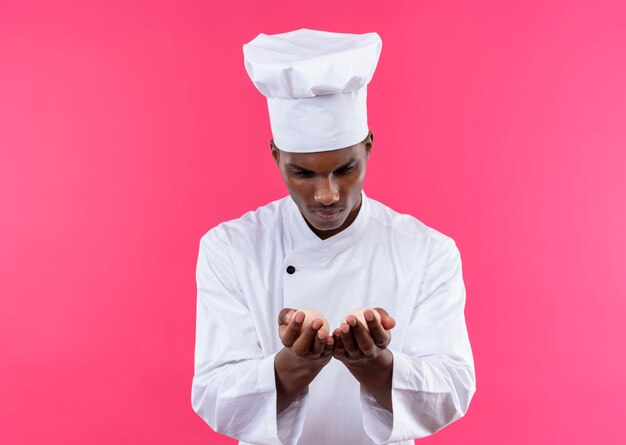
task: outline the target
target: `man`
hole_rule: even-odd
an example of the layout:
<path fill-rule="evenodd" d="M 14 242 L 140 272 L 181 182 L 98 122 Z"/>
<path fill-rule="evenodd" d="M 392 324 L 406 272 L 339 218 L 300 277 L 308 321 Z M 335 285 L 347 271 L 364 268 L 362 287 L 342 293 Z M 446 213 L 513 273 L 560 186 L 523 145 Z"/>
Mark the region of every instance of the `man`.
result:
<path fill-rule="evenodd" d="M 473 360 L 463 315 L 465 296 L 459 252 L 453 240 L 407 215 L 399 214 L 366 196 L 362 187 L 374 138 L 367 125 L 366 87 L 373 75 L 382 45 L 377 33 L 358 35 L 302 30 L 271 36 L 262 34 L 243 47 L 246 69 L 256 87 L 267 97 L 272 131 L 271 152 L 290 195 L 214 228 L 201 239 L 197 270 L 198 297 L 195 366 L 192 393 L 192 408 L 216 431 L 240 440 L 242 444 L 332 444 L 413 443 L 413 439 L 429 435 L 465 414 L 475 389 Z M 320 319 L 307 320 L 302 308 L 319 309 L 331 323 L 328 332 Z M 343 315 L 357 307 L 366 307 L 363 322 Z"/>

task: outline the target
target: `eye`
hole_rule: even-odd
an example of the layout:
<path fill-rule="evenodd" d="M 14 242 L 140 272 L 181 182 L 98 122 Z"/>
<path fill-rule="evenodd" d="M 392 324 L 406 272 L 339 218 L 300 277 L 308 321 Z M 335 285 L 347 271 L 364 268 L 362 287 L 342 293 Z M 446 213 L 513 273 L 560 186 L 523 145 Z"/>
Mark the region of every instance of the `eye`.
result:
<path fill-rule="evenodd" d="M 355 169 L 355 164 L 351 165 L 338 169 L 335 173 L 340 175 L 345 174 L 347 174 L 351 172 Z"/>
<path fill-rule="evenodd" d="M 313 173 L 308 171 L 296 170 L 297 171 L 292 171 L 292 174 L 299 178 L 309 178 L 313 176 Z"/>

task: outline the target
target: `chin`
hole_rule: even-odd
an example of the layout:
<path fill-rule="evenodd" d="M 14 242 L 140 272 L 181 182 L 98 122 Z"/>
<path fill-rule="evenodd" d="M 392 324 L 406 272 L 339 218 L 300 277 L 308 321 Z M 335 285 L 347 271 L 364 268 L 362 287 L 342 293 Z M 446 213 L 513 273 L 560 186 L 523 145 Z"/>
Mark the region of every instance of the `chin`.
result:
<path fill-rule="evenodd" d="M 332 221 L 319 221 L 313 214 L 312 217 L 309 221 L 311 223 L 311 219 L 315 223 L 311 225 L 316 229 L 320 231 L 328 231 L 335 230 L 341 227 L 345 222 L 346 218 L 342 217 L 340 219 Z"/>

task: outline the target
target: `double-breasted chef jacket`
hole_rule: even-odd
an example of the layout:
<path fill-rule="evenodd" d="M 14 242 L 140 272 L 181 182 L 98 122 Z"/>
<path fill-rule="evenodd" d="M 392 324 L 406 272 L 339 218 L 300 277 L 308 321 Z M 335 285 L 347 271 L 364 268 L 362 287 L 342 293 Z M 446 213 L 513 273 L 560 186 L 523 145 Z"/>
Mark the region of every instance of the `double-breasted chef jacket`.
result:
<path fill-rule="evenodd" d="M 354 222 L 343 231 L 325 240 L 319 238 L 312 232 L 292 199 L 286 197 L 247 213 L 241 218 L 218 225 L 202 237 L 197 265 L 197 316 L 194 375 L 192 386 L 192 407 L 215 431 L 240 440 L 240 444 L 375 444 L 391 443 L 412 444 L 414 439 L 429 435 L 464 415 L 475 390 L 474 364 L 464 317 L 465 294 L 460 255 L 454 241 L 411 216 L 400 214 L 362 193 L 362 205 Z M 283 307 L 296 308 L 315 307 L 327 316 L 332 330 L 338 327 L 347 312 L 358 307 L 383 307 L 397 321 L 389 347 L 393 355 L 392 398 L 393 414 L 381 406 L 359 383 L 337 359 L 331 359 L 302 395 L 277 416 L 274 355 L 283 348 L 278 333 L 277 316 Z"/>

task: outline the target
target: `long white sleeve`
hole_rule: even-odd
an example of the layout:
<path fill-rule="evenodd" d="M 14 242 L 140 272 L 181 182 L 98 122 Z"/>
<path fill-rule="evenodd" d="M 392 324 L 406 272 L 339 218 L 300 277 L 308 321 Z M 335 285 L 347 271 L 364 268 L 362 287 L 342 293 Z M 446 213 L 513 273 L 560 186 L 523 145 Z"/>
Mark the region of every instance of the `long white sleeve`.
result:
<path fill-rule="evenodd" d="M 447 237 L 444 242 L 434 245 L 428 259 L 420 297 L 412 315 L 404 344 L 401 349 L 391 349 L 394 357 L 392 384 L 392 398 L 393 414 L 385 409 L 361 386 L 361 405 L 365 430 L 369 437 L 378 444 L 398 442 L 427 436 L 437 431 L 465 414 L 475 390 L 475 375 L 472 354 L 464 318 L 465 290 L 463 281 L 460 254 L 453 240 Z"/>
<path fill-rule="evenodd" d="M 270 354 L 263 352 L 251 315 L 241 291 L 225 241 L 221 238 L 220 231 L 213 229 L 201 239 L 196 273 L 197 285 L 197 305 L 195 359 L 191 398 L 193 410 L 215 431 L 230 437 L 257 444 L 295 444 L 302 430 L 307 394 L 297 399 L 277 417 L 274 357 L 277 351 Z"/>

